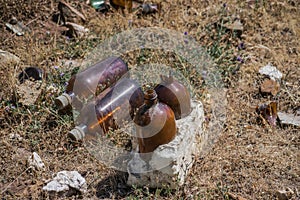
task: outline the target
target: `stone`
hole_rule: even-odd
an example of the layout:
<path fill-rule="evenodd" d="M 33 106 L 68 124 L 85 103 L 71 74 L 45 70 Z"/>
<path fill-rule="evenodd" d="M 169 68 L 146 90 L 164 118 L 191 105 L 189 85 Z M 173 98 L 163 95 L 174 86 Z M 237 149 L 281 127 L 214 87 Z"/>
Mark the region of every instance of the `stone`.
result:
<path fill-rule="evenodd" d="M 282 77 L 283 76 L 281 72 L 275 67 L 269 64 L 259 69 L 259 72 L 260 74 L 268 76 L 269 78 L 275 81 L 276 80 L 278 80 L 279 81 Z"/>
<path fill-rule="evenodd" d="M 297 114 L 291 114 L 282 112 L 278 112 L 278 117 L 281 123 L 284 124 L 288 124 L 296 126 L 300 126 L 300 114 L 296 115 Z"/>
<path fill-rule="evenodd" d="M 50 192 L 55 192 L 59 193 L 64 192 L 69 192 L 69 190 L 73 190 L 78 191 L 82 193 L 85 193 L 87 190 L 87 184 L 85 179 L 76 171 L 61 171 L 57 173 L 56 177 L 54 177 L 52 181 L 50 181 L 47 185 L 43 187 L 43 190 Z"/>
<path fill-rule="evenodd" d="M 44 85 L 43 81 L 39 80 L 37 81 L 26 80 L 25 82 L 21 84 L 17 84 L 16 88 L 16 92 L 18 96 L 18 102 L 22 104 L 27 106 L 32 105 L 34 105 L 38 99 L 38 98 L 42 91 Z"/>
<path fill-rule="evenodd" d="M 29 156 L 28 160 L 28 164 L 31 168 L 32 167 L 37 170 L 44 170 L 45 168 L 45 166 L 42 160 L 39 155 L 35 152 L 33 152 L 32 155 Z"/>
<path fill-rule="evenodd" d="M 0 49 L 0 64 L 10 63 L 8 62 L 16 63 L 20 62 L 20 58 L 19 58 L 13 54 L 6 51 L 4 51 Z"/>
<path fill-rule="evenodd" d="M 145 185 L 153 188 L 169 186 L 170 188 L 174 188 L 179 185 L 183 185 L 185 180 L 194 161 L 195 156 L 199 153 L 200 146 L 204 141 L 199 142 L 199 138 L 203 136 L 202 124 L 204 120 L 204 112 L 202 103 L 198 101 L 192 101 L 192 105 L 193 111 L 186 117 L 176 121 L 177 129 L 178 131 L 176 137 L 168 144 L 161 145 L 152 153 L 151 153 L 149 161 L 144 161 L 137 152 L 129 162 L 127 167 L 129 175 L 127 182 L 128 185 L 146 186 Z"/>

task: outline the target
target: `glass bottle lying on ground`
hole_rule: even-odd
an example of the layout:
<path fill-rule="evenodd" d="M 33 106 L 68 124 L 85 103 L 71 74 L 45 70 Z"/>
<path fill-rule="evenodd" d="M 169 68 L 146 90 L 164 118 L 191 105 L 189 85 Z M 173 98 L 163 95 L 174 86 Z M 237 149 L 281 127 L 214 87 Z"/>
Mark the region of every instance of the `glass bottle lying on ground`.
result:
<path fill-rule="evenodd" d="M 88 103 L 83 107 L 76 121 L 77 126 L 69 132 L 69 137 L 75 140 L 80 140 L 84 138 L 87 134 L 92 137 L 96 134 L 106 133 L 110 130 L 115 130 L 122 127 L 127 121 L 131 121 L 134 117 L 136 111 L 143 103 L 143 92 L 138 83 L 134 81 L 127 78 L 122 78 L 113 87 L 108 89 L 96 97 L 95 100 Z"/>
<path fill-rule="evenodd" d="M 82 101 L 96 96 L 112 85 L 128 72 L 128 67 L 124 61 L 121 58 L 112 56 L 107 58 L 84 70 L 72 76 L 68 82 L 65 93 L 60 96 L 56 98 L 55 102 L 60 111 L 61 110 L 71 105 L 78 110 L 82 108 Z"/>

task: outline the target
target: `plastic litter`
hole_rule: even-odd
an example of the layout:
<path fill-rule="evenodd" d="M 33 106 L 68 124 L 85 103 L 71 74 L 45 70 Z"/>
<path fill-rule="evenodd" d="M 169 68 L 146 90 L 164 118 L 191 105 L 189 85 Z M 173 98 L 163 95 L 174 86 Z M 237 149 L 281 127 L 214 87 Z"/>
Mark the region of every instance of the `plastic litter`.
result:
<path fill-rule="evenodd" d="M 77 126 L 68 133 L 70 137 L 75 140 L 80 140 L 84 138 L 87 133 L 89 137 L 97 137 L 97 134 L 107 133 L 110 129 L 115 130 L 121 127 L 126 121 L 131 120 L 134 116 L 135 110 L 141 106 L 143 102 L 143 93 L 139 85 L 135 81 L 125 78 L 119 81 L 115 86 L 105 93 L 101 93 L 95 100 L 90 102 L 83 107 L 81 111 L 79 116 L 76 121 Z"/>
<path fill-rule="evenodd" d="M 114 85 L 116 81 L 120 79 L 124 75 L 128 72 L 128 67 L 124 61 L 120 58 L 116 57 L 110 57 L 101 61 L 77 74 L 72 76 L 67 85 L 65 93 L 60 96 L 56 98 L 55 102 L 59 110 L 66 108 L 71 105 L 78 111 L 80 111 L 83 105 L 82 101 L 92 97 L 95 97 L 109 87 Z"/>

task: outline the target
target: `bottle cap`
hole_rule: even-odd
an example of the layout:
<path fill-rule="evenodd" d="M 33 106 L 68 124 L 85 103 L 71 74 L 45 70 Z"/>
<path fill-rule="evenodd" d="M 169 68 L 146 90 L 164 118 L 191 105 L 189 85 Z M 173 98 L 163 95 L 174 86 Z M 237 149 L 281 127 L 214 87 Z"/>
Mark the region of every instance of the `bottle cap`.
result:
<path fill-rule="evenodd" d="M 56 105 L 59 109 L 60 110 L 68 106 L 69 105 L 71 105 L 72 101 L 72 99 L 70 95 L 66 93 L 63 93 L 63 94 L 55 99 L 55 103 Z"/>
<path fill-rule="evenodd" d="M 85 133 L 82 127 L 80 126 L 76 126 L 75 128 L 70 131 L 69 132 L 68 136 L 73 140 L 77 140 L 75 141 L 81 140 L 85 137 Z"/>

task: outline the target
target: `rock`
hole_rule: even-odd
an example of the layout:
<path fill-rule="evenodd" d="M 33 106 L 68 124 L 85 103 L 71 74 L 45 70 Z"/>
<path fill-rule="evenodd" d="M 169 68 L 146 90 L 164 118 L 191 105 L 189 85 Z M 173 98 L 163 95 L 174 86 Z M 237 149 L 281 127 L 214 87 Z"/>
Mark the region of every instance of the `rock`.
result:
<path fill-rule="evenodd" d="M 266 79 L 261 85 L 260 87 L 260 91 L 263 93 L 270 93 L 274 96 L 276 96 L 280 88 L 280 87 L 279 83 L 275 81 L 270 79 Z"/>
<path fill-rule="evenodd" d="M 18 57 L 6 51 L 4 51 L 0 49 L 0 63 L 4 63 L 13 62 L 18 63 L 20 60 Z"/>
<path fill-rule="evenodd" d="M 64 69 L 69 69 L 67 70 L 71 69 L 74 69 L 76 67 L 80 67 L 82 62 L 81 60 L 61 60 L 60 64 L 59 62 L 59 66 L 60 66 Z"/>
<path fill-rule="evenodd" d="M 35 152 L 33 152 L 28 159 L 28 164 L 31 168 L 32 167 L 37 170 L 44 170 L 45 168 L 45 166 L 39 155 Z"/>
<path fill-rule="evenodd" d="M 198 143 L 197 137 L 202 137 L 202 125 L 204 118 L 203 106 L 201 102 L 192 101 L 192 106 L 193 110 L 190 115 L 182 119 L 176 121 L 177 128 L 178 130 L 177 135 L 174 140 L 167 144 L 159 146 L 150 156 L 149 162 L 142 160 L 137 152 L 128 164 L 127 168 L 129 175 L 127 183 L 129 185 L 135 185 L 142 186 L 147 185 L 150 187 L 162 187 L 169 185 L 172 189 L 179 185 L 183 185 L 185 179 L 188 174 L 189 170 L 192 166 L 194 161 L 194 157 L 198 152 L 200 148 L 200 143 Z M 203 139 L 202 143 L 206 141 Z"/>
<path fill-rule="evenodd" d="M 67 36 L 72 37 L 81 37 L 85 34 L 89 32 L 89 29 L 85 28 L 85 27 L 78 24 L 73 23 L 69 22 L 66 22 L 65 26 L 70 29 L 66 32 L 66 34 Z"/>
<path fill-rule="evenodd" d="M 229 22 L 223 25 L 224 24 L 219 24 L 222 26 L 220 27 L 224 27 L 227 31 L 235 32 L 237 36 L 237 37 L 241 37 L 242 33 L 243 35 L 244 28 L 242 23 L 239 19 L 235 19 L 233 23 L 231 23 Z"/>
<path fill-rule="evenodd" d="M 269 78 L 275 81 L 277 78 L 278 82 L 282 77 L 282 74 L 276 67 L 272 66 L 269 64 L 259 69 L 259 72 L 260 74 L 268 76 Z"/>
<path fill-rule="evenodd" d="M 69 190 L 73 190 L 78 191 L 82 193 L 85 193 L 87 190 L 87 184 L 85 179 L 76 171 L 62 171 L 57 173 L 56 177 L 54 177 L 52 181 L 50 181 L 47 185 L 43 187 L 43 190 L 50 192 L 69 192 Z"/>
<path fill-rule="evenodd" d="M 290 124 L 296 126 L 300 126 L 300 115 L 292 114 L 285 113 L 281 112 L 278 112 L 277 114 L 281 123 L 284 124 Z"/>
<path fill-rule="evenodd" d="M 26 80 L 24 83 L 20 84 L 17 85 L 16 90 L 17 90 L 16 92 L 18 96 L 18 102 L 28 106 L 31 105 L 35 104 L 39 96 L 42 91 L 43 86 L 43 82 L 41 80 L 37 81 Z"/>
<path fill-rule="evenodd" d="M 287 188 L 284 190 L 278 190 L 276 193 L 276 197 L 277 195 L 278 200 L 286 200 L 291 199 L 294 193 L 292 190 L 293 189 Z"/>
<path fill-rule="evenodd" d="M 225 25 L 226 28 L 230 30 L 236 31 L 240 31 L 242 32 L 244 30 L 243 25 L 240 20 L 236 19 L 238 20 L 236 20 L 231 24 L 229 24 Z"/>
<path fill-rule="evenodd" d="M 25 34 L 25 32 L 30 32 L 30 29 L 23 24 L 23 23 L 19 21 L 15 18 L 12 18 L 9 23 L 7 23 L 5 24 L 7 28 L 14 32 L 16 35 L 21 36 Z"/>

